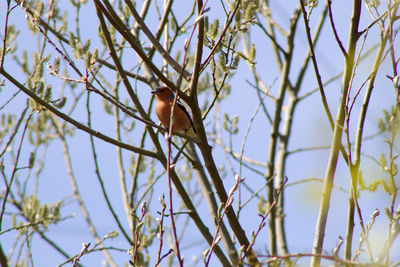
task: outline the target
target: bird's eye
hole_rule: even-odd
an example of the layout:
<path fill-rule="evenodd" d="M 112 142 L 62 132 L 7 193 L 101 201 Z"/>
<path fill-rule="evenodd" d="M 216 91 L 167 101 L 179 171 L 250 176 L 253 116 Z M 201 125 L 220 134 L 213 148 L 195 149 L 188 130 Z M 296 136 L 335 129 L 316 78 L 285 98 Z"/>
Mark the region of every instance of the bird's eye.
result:
<path fill-rule="evenodd" d="M 166 89 L 161 89 L 160 92 L 164 92 L 165 90 Z"/>

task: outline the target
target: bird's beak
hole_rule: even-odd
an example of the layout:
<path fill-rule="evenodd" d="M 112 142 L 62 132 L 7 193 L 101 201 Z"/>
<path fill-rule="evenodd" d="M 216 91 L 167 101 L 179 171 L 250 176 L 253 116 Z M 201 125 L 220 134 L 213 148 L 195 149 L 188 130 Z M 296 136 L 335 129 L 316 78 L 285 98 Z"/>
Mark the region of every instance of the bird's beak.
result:
<path fill-rule="evenodd" d="M 153 94 L 158 94 L 160 92 L 157 90 L 155 90 L 150 92 Z"/>

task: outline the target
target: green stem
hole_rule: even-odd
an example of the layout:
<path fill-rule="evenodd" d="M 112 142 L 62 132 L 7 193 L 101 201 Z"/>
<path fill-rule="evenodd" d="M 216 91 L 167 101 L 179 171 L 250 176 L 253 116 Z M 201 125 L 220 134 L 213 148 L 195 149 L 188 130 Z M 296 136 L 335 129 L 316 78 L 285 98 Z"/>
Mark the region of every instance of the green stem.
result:
<path fill-rule="evenodd" d="M 348 54 L 345 61 L 345 65 L 340 101 L 337 114 L 330 154 L 326 171 L 317 223 L 314 241 L 313 251 L 313 255 L 311 262 L 311 266 L 320 266 L 321 257 L 319 255 L 321 254 L 325 235 L 326 226 L 330 203 L 330 199 L 339 153 L 342 146 L 341 141 L 345 116 L 345 112 L 346 98 L 350 89 L 350 84 L 354 62 L 354 58 L 356 45 L 359 38 L 359 34 L 358 29 L 360 18 L 362 2 L 361 0 L 353 0 L 353 11 L 350 26 L 348 46 Z"/>

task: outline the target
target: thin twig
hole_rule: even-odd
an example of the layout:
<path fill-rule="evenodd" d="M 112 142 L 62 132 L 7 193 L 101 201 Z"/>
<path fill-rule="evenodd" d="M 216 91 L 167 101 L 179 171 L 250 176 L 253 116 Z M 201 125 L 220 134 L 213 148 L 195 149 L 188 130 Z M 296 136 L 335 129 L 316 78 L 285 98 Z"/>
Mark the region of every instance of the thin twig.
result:
<path fill-rule="evenodd" d="M 0 216 L 0 233 L 2 229 L 2 224 L 3 216 L 4 214 L 8 196 L 10 194 L 11 188 L 11 187 L 16 176 L 16 174 L 18 170 L 18 166 L 21 153 L 22 149 L 22 146 L 28 126 L 30 119 L 34 113 L 34 111 L 30 111 L 32 112 L 28 115 L 27 121 L 26 119 L 25 124 L 20 140 L 14 165 L 10 180 L 7 185 L 7 183 L 6 182 L 6 187 L 3 199 L 3 201 Z"/>
<path fill-rule="evenodd" d="M 252 241 L 249 245 L 249 246 L 245 248 L 245 250 L 246 252 L 250 250 L 254 245 L 257 238 L 261 230 L 265 227 L 266 223 L 265 221 L 271 212 L 278 203 L 279 201 L 279 196 L 283 189 L 288 179 L 286 177 L 285 179 L 281 185 L 280 186 L 275 196 L 275 198 L 274 200 L 269 207 L 269 209 L 263 214 L 259 214 L 259 215 L 261 218 L 257 231 L 251 236 L 253 236 Z M 242 259 L 243 261 L 244 259 L 244 255 Z"/>
<path fill-rule="evenodd" d="M 143 20 L 137 12 L 131 1 L 127 0 L 125 0 L 125 2 L 129 8 L 131 12 L 136 21 L 139 25 L 141 29 L 145 34 L 152 44 L 157 50 L 160 54 L 168 63 L 168 65 L 172 67 L 177 73 L 181 73 L 181 71 L 183 75 L 186 79 L 190 79 L 191 75 L 190 73 L 183 69 L 181 67 L 170 55 L 162 46 L 151 32 L 150 30 L 144 22 Z"/>
<path fill-rule="evenodd" d="M 97 138 L 101 139 L 106 142 L 116 145 L 128 150 L 146 155 L 155 158 L 158 156 L 155 152 L 136 147 L 116 140 L 108 136 L 90 128 L 79 122 L 75 120 L 71 117 L 60 111 L 51 105 L 24 86 L 11 75 L 6 71 L 4 69 L 0 69 L 0 73 L 8 80 L 15 85 L 15 86 L 48 110 L 63 120 L 73 125 L 77 128 L 97 137 Z"/>
<path fill-rule="evenodd" d="M 234 17 L 240 6 L 241 1 L 239 0 L 238 0 L 236 6 L 226 24 L 219 38 L 212 49 L 211 50 L 206 58 L 201 65 L 201 69 L 204 69 L 213 55 L 214 55 L 215 50 L 219 47 L 218 46 L 222 41 L 228 29 L 232 22 Z"/>
<path fill-rule="evenodd" d="M 81 193 L 80 193 L 76 177 L 73 170 L 71 155 L 65 134 L 63 133 L 58 121 L 54 118 L 52 118 L 52 122 L 55 129 L 60 138 L 63 150 L 63 154 L 67 169 L 68 176 L 73 190 L 74 196 L 81 210 L 83 216 L 91 232 L 97 243 L 101 243 L 101 240 L 94 225 L 93 221 L 91 217 L 84 201 L 83 201 Z M 103 252 L 108 261 L 111 266 L 116 267 L 116 264 L 113 259 L 110 253 L 105 249 Z M 104 246 L 101 244 L 99 245 L 102 247 Z"/>
<path fill-rule="evenodd" d="M 133 244 L 131 239 L 128 234 L 125 230 L 121 223 L 115 210 L 112 206 L 108 193 L 106 191 L 105 184 L 104 186 L 104 181 L 101 175 L 96 148 L 93 136 L 89 135 L 91 147 L 92 157 L 94 162 L 95 172 L 96 176 L 101 188 L 104 198 L 106 202 L 107 206 L 120 230 L 128 243 Z M 90 105 L 90 94 L 87 94 L 87 101 L 86 105 L 88 120 L 88 127 L 92 129 L 92 119 Z"/>
<path fill-rule="evenodd" d="M 17 122 L 16 123 L 14 128 L 11 134 L 10 133 L 10 137 L 6 143 L 3 149 L 0 153 L 0 158 L 2 158 L 4 154 L 7 150 L 11 144 L 14 139 L 14 138 L 18 132 L 19 129 L 21 125 L 24 120 L 27 110 L 28 112 L 29 107 L 28 103 L 27 103 Z M 18 92 L 20 92 L 19 90 Z"/>
<path fill-rule="evenodd" d="M 81 257 L 86 253 L 87 253 L 88 249 L 90 245 L 90 243 L 83 243 L 82 245 L 82 249 L 79 255 L 74 258 L 73 263 L 73 267 L 77 266 L 78 262 L 79 262 Z"/>
<path fill-rule="evenodd" d="M 159 240 L 159 246 L 157 254 L 157 261 L 155 265 L 156 266 L 160 264 L 162 259 L 161 258 L 161 253 L 163 245 L 163 236 L 165 231 L 163 226 L 165 211 L 166 207 L 164 199 L 165 199 L 165 195 L 163 193 L 161 197 L 160 196 L 161 208 L 161 215 L 159 221 L 158 219 L 159 225 L 159 234 L 158 232 L 157 237 Z"/>
<path fill-rule="evenodd" d="M 183 267 L 183 259 L 181 256 L 179 245 L 179 241 L 177 235 L 175 222 L 173 210 L 172 188 L 171 180 L 171 176 L 170 172 L 172 167 L 170 163 L 171 163 L 171 141 L 172 131 L 173 119 L 171 118 L 170 121 L 170 131 L 167 138 L 168 144 L 167 166 L 168 187 L 169 197 L 169 212 L 171 220 L 172 231 L 173 233 L 175 245 L 175 253 L 178 259 L 179 267 Z M 173 110 L 174 104 L 172 107 L 171 117 L 174 116 L 173 115 Z M 177 98 L 177 93 L 176 96 Z"/>
<path fill-rule="evenodd" d="M 222 225 L 222 221 L 229 207 L 231 207 L 233 203 L 233 194 L 238 190 L 240 185 L 244 180 L 244 178 L 240 178 L 240 176 L 236 175 L 235 179 L 236 181 L 232 188 L 229 191 L 228 197 L 226 203 L 222 204 L 223 209 L 219 208 L 219 214 L 217 214 L 218 224 L 211 247 L 208 250 L 206 256 L 207 256 L 204 261 L 205 262 L 205 266 L 209 266 L 209 265 L 214 248 L 217 244 L 221 238 L 219 234 Z"/>
<path fill-rule="evenodd" d="M 344 56 L 347 57 L 347 52 L 342 43 L 338 35 L 336 27 L 334 23 L 334 22 L 331 5 L 332 5 L 332 1 L 331 0 L 327 0 L 327 2 L 329 13 L 329 17 L 332 29 L 336 40 Z"/>
<path fill-rule="evenodd" d="M 316 230 L 313 248 L 313 254 L 318 256 L 322 252 L 328 215 L 333 184 L 339 153 L 341 150 L 343 155 L 344 150 L 341 141 L 345 116 L 345 105 L 347 92 L 350 90 L 349 83 L 351 76 L 351 72 L 354 66 L 354 61 L 356 45 L 359 38 L 358 28 L 360 20 L 362 0 L 353 0 L 353 8 L 349 32 L 348 46 L 347 51 L 348 55 L 345 60 L 344 75 L 342 82 L 342 89 L 334 128 L 330 154 L 326 171 L 317 223 L 316 226 Z M 311 266 L 315 267 L 320 265 L 321 257 L 313 256 L 311 260 Z M 300 0 L 302 5 L 303 15 L 305 19 L 305 23 L 307 23 L 304 5 L 304 0 Z M 344 159 L 348 159 L 348 157 L 344 157 Z"/>
<path fill-rule="evenodd" d="M 140 45 L 137 39 L 130 31 L 121 20 L 118 15 L 114 10 L 112 4 L 107 0 L 101 0 L 105 5 L 102 4 L 100 0 L 94 0 L 97 11 L 102 13 L 120 34 L 124 37 L 139 56 L 153 72 L 163 83 L 170 88 L 174 90 L 176 89 L 174 83 L 171 82 L 161 71 L 147 56 Z M 105 31 L 104 26 L 102 28 L 104 33 Z M 118 71 L 122 74 L 120 70 Z M 110 44 L 109 47 L 111 49 Z"/>

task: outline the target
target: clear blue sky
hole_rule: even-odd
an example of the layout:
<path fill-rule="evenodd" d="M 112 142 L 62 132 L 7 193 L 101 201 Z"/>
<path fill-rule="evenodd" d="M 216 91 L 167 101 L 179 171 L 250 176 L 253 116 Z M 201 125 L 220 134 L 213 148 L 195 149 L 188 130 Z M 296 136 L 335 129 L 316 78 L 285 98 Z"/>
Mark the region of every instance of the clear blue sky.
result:
<path fill-rule="evenodd" d="M 311 253 L 322 184 L 314 181 L 290 186 L 285 191 L 287 238 L 288 236 L 290 253 Z M 69 141 L 73 169 L 78 181 L 80 190 L 101 237 L 117 229 L 106 207 L 95 176 L 88 135 L 76 129 L 76 134 Z M 309 147 L 330 145 L 331 131 L 321 104 L 319 93 L 315 93 L 300 103 L 296 112 L 292 138 L 289 144 L 289 150 Z M 256 109 L 257 95 L 246 81 L 254 82 L 244 61 L 230 82 L 232 94 L 219 107 L 230 116 L 239 115 L 239 131 L 233 142 L 233 149 L 239 153 L 245 132 Z M 42 202 L 53 203 L 61 198 L 70 197 L 72 192 L 66 169 L 61 143 L 57 140 L 49 146 L 46 156 L 47 167 L 41 172 L 39 195 Z M 77 204 L 69 202 L 62 210 L 63 217 L 75 214 L 74 218 L 50 226 L 49 236 L 63 247 L 70 254 L 78 253 L 83 242 L 95 243 L 88 230 Z M 295 153 L 289 157 L 287 170 L 288 184 L 311 178 L 323 178 L 329 152 L 327 149 L 308 152 Z M 124 225 L 128 225 L 123 207 L 114 147 L 96 139 L 97 150 L 105 183 L 113 205 Z M 388 228 L 384 208 L 389 202 L 389 198 L 380 187 L 377 193 L 361 192 L 360 199 L 365 224 L 369 221 L 369 217 L 377 207 L 381 212 L 371 233 L 371 244 L 376 252 L 382 245 L 382 237 L 386 237 Z M 338 243 L 338 236 L 345 237 L 348 194 L 336 188 L 333 192 L 324 248 L 324 252 L 331 253 Z M 386 61 L 382 67 L 368 112 L 365 135 L 377 132 L 377 120 L 382 114 L 381 110 L 394 104 L 394 89 L 383 73 L 390 73 L 390 66 Z M 331 32 L 327 20 L 321 41 L 316 50 L 323 81 L 327 80 L 341 71 L 343 67 L 343 59 Z M 276 94 L 280 82 L 269 41 L 258 29 L 251 37 L 257 48 L 256 66 L 266 84 L 272 86 L 271 93 Z M 256 116 L 245 146 L 244 156 L 266 162 L 270 126 L 261 110 Z M 35 266 L 55 266 L 65 260 L 54 249 L 50 248 L 36 235 L 32 247 Z M 343 43 L 347 43 L 347 35 L 351 9 L 348 1 L 341 0 L 334 3 L 335 23 Z M 94 114 L 94 128 L 114 136 L 114 124 L 112 118 L 102 112 L 103 101 L 92 94 L 92 110 Z M 92 47 L 97 46 L 97 19 L 94 8 L 90 6 L 82 11 L 80 18 L 82 22 L 81 35 L 92 40 Z M 17 26 L 21 31 L 18 41 L 19 49 L 28 49 L 37 43 L 27 30 L 23 12 L 18 6 L 10 18 L 10 23 L 20 22 Z M 273 17 L 287 30 L 288 19 L 298 1 L 270 1 L 274 11 Z M 258 227 L 259 221 L 256 210 L 256 201 L 252 201 L 241 213 L 240 218 L 248 234 Z M 304 32 L 300 30 L 296 35 L 295 56 L 292 69 L 298 69 L 308 48 Z M 375 162 L 365 157 L 362 164 L 364 177 L 367 181 L 385 177 Z M 381 136 L 364 144 L 364 154 L 378 156 L 380 152 L 387 153 L 387 146 Z M 217 144 L 213 152 L 218 166 L 225 166 L 227 175 L 224 181 L 228 190 L 234 182 L 233 176 L 229 169 L 222 149 Z M 332 112 L 335 117 L 340 90 L 340 80 L 326 87 L 329 104 Z M 369 73 L 375 54 L 373 53 L 358 69 L 354 88 L 358 89 Z M 349 173 L 341 158 L 335 179 L 335 185 L 348 189 Z M 189 263 L 207 247 L 202 242 L 184 251 L 185 263 Z M 257 188 L 265 182 L 262 178 L 243 168 L 242 175 L 253 188 Z M 191 224 L 182 243 L 183 247 L 202 239 L 197 230 Z M 82 263 L 86 266 L 98 266 L 104 256 L 98 252 L 83 256 Z M 310 67 L 299 95 L 305 94 L 317 86 Z M 3 249 L 8 253 L 17 233 L 10 232 L 0 237 Z M 264 228 L 255 248 L 262 253 L 268 249 L 267 228 Z M 168 195 L 165 176 L 153 186 L 155 199 L 163 193 Z M 80 100 L 78 109 L 71 116 L 86 123 L 85 100 Z M 6 110 L 19 111 L 25 102 L 26 96 L 21 93 Z M 191 10 L 186 1 L 178 1 L 173 5 L 183 18 Z M 122 237 L 106 241 L 104 245 L 127 249 L 128 245 Z M 140 83 L 137 89 L 142 102 L 146 104 L 150 97 L 149 88 Z M 211 9 L 207 14 L 211 21 L 222 14 L 219 4 L 209 2 Z M 353 112 L 352 129 L 352 140 L 364 91 L 362 91 Z M 121 266 L 129 260 L 127 253 L 114 253 L 114 259 Z M 311 25 L 315 26 L 324 3 L 320 1 L 319 7 L 312 12 Z M 1 91 L 2 99 L 6 99 L 17 90 L 9 84 Z M 160 209 L 158 201 L 152 201 L 149 212 L 156 217 Z M 46 74 L 49 83 L 53 84 L 57 96 L 60 80 Z M 372 36 L 379 36 L 371 30 L 366 47 L 370 47 L 377 42 Z M 136 128 L 129 137 L 135 145 L 141 132 Z M 394 255 L 400 248 L 398 240 L 392 250 L 393 260 L 400 260 L 400 255 Z M 361 29 L 371 21 L 364 9 Z M 23 161 L 27 162 L 31 149 L 28 145 L 23 151 Z M 11 216 L 6 216 L 3 222 L 3 230 L 11 226 Z M 131 67 L 130 60 L 136 64 L 132 54 L 127 54 L 125 63 L 127 68 Z M 211 132 L 215 117 L 211 113 L 206 123 Z M 199 202 L 203 218 L 207 218 L 208 212 L 203 202 Z M 353 244 L 358 244 L 359 226 L 356 222 L 356 231 Z M 46 52 L 54 59 L 57 53 L 48 46 Z M 242 188 L 242 201 L 249 197 L 249 193 Z M 273 113 L 273 103 L 267 99 L 265 103 Z M 156 175 L 161 174 L 161 165 L 156 164 Z M 4 18 L 4 4 L 0 9 L 0 18 Z M 238 164 L 232 160 L 234 170 L 238 172 Z M 125 152 L 125 158 L 128 163 L 130 154 Z M 22 77 L 16 68 L 15 73 L 17 78 Z M 179 198 L 175 197 L 175 206 L 178 207 Z M 178 224 L 183 224 L 184 218 L 179 218 Z M 27 175 L 27 171 L 20 171 L 21 176 Z M 299 29 L 303 29 L 301 17 Z M 6 66 L 9 72 L 14 68 Z M 140 121 L 135 123 L 141 129 Z M 362 253 L 361 258 L 365 259 L 366 254 Z M 152 118 L 158 122 L 153 112 Z M 192 42 L 192 51 L 196 48 Z M 309 262 L 307 257 L 302 262 Z M 114 76 L 107 77 L 112 81 Z M 7 62 L 13 61 L 8 57 Z M 200 200 L 194 199 L 195 204 Z"/>

